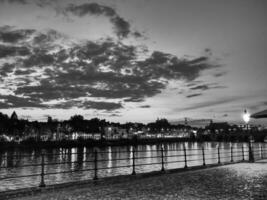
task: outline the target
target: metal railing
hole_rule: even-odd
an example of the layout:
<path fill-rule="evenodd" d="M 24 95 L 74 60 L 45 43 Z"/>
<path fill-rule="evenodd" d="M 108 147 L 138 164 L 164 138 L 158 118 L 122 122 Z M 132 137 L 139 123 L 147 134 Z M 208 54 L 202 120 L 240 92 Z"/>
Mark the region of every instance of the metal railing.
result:
<path fill-rule="evenodd" d="M 186 148 L 184 143 L 181 149 L 164 149 L 162 145 L 158 150 L 137 150 L 133 147 L 131 151 L 119 151 L 119 153 L 127 153 L 132 156 L 126 158 L 104 159 L 99 159 L 101 154 L 106 154 L 111 152 L 104 151 L 100 151 L 94 150 L 92 158 L 89 160 L 75 161 L 53 162 L 46 162 L 44 157 L 48 156 L 63 155 L 61 154 L 57 154 L 41 153 L 41 158 L 40 163 L 34 164 L 24 164 L 17 166 L 12 167 L 17 168 L 40 167 L 40 173 L 30 174 L 24 175 L 10 176 L 0 177 L 0 184 L 2 180 L 13 179 L 18 179 L 28 177 L 40 177 L 40 182 L 39 187 L 44 187 L 46 186 L 45 182 L 46 176 L 58 174 L 64 174 L 77 172 L 92 171 L 93 175 L 92 180 L 98 180 L 99 171 L 101 170 L 114 169 L 131 168 L 131 175 L 137 175 L 136 167 L 140 167 L 150 165 L 160 165 L 161 167 L 160 171 L 164 172 L 168 164 L 177 163 L 183 164 L 183 167 L 178 167 L 188 169 L 188 163 L 197 161 L 200 164 L 197 166 L 206 166 L 208 161 L 212 161 L 211 165 L 212 164 L 218 164 L 231 163 L 243 161 L 253 161 L 251 155 L 257 155 L 260 159 L 264 159 L 266 154 L 266 149 L 261 145 L 257 148 L 250 147 L 252 148 L 245 149 L 243 143 L 241 147 L 234 148 L 232 144 L 229 149 L 223 149 L 218 146 L 214 148 L 205 149 L 204 147 L 200 148 Z M 45 166 L 54 165 L 74 164 L 76 163 L 91 163 L 93 167 L 74 170 L 70 170 L 51 172 L 45 172 Z M 98 165 L 102 163 L 108 161 L 126 161 L 130 161 L 130 164 L 116 166 L 104 167 Z M 138 153 L 149 153 L 157 153 L 157 155 L 145 156 L 138 156 Z M 157 159 L 157 162 L 147 162 L 147 159 Z M 137 163 L 138 160 L 145 160 L 145 163 Z M 167 160 L 170 158 L 181 158 L 177 160 Z M 7 166 L 0 166 L 0 170 L 4 168 L 10 168 Z M 26 157 L 31 155 L 20 155 L 20 157 Z M 71 153 L 71 155 L 78 154 L 80 153 Z M 197 159 L 193 158 L 198 155 Z M 177 153 L 173 154 L 169 155 L 169 153 Z"/>

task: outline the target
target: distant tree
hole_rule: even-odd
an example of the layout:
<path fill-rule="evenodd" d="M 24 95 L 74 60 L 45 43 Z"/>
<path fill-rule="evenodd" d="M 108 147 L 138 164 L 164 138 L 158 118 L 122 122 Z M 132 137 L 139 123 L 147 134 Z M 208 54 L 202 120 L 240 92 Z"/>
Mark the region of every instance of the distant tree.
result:
<path fill-rule="evenodd" d="M 7 133 L 9 125 L 9 119 L 8 115 L 6 115 L 2 113 L 0 113 L 0 133 Z"/>
<path fill-rule="evenodd" d="M 150 123 L 149 122 L 148 126 L 152 131 L 161 131 L 163 129 L 171 128 L 171 124 L 169 123 L 167 119 L 163 118 L 161 119 L 157 119 L 156 122 Z"/>
<path fill-rule="evenodd" d="M 53 122 L 52 117 L 50 116 L 47 117 L 47 122 L 48 124 Z"/>
<path fill-rule="evenodd" d="M 84 119 L 85 118 L 81 115 L 73 115 L 75 116 L 71 116 L 70 121 L 83 121 Z"/>

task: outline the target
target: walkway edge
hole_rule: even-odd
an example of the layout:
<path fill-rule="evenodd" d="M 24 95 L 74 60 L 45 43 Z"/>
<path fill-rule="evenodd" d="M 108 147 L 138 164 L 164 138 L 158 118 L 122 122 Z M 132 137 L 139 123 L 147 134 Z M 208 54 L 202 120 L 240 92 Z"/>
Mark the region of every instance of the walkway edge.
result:
<path fill-rule="evenodd" d="M 97 180 L 87 180 L 71 182 L 63 183 L 52 185 L 47 185 L 47 186 L 43 188 L 35 187 L 24 188 L 20 189 L 1 192 L 0 193 L 0 199 L 3 200 L 18 197 L 22 197 L 34 195 L 39 193 L 46 192 L 74 187 L 80 186 L 85 187 L 99 185 L 103 185 L 113 183 L 119 183 L 127 181 L 137 180 L 138 179 L 161 175 L 165 174 L 176 173 L 180 173 L 192 171 L 205 169 L 212 168 L 220 166 L 235 164 L 240 163 L 247 163 L 247 161 L 240 161 L 236 162 L 230 162 L 218 164 L 210 164 L 203 166 L 195 166 L 184 168 L 170 169 L 163 171 L 165 172 L 159 171 L 155 171 L 133 175 L 123 175 L 108 177 L 100 178 Z"/>

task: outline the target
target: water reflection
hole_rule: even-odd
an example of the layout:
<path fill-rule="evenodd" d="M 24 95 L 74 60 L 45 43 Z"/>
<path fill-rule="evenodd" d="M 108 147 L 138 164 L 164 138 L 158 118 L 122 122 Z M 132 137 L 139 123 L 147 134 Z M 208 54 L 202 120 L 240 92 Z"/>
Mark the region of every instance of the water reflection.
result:
<path fill-rule="evenodd" d="M 185 145 L 187 156 L 187 166 L 203 165 L 202 146 L 205 150 L 205 160 L 206 164 L 218 163 L 218 156 L 217 147 L 220 147 L 220 162 L 230 162 L 231 146 L 233 147 L 233 161 L 242 160 L 242 146 L 244 146 L 245 159 L 248 160 L 248 148 L 246 143 L 224 143 L 212 142 L 196 143 L 186 142 L 184 143 L 165 143 L 165 144 L 129 146 L 115 147 L 87 148 L 83 147 L 75 148 L 67 148 L 49 149 L 45 150 L 45 163 L 62 163 L 55 165 L 45 165 L 45 173 L 52 173 L 65 171 L 80 170 L 84 170 L 73 173 L 46 175 L 45 180 L 46 184 L 52 184 L 87 179 L 91 179 L 94 175 L 94 162 L 89 162 L 94 160 L 94 151 L 98 150 L 98 169 L 99 167 L 98 176 L 101 177 L 112 176 L 122 174 L 132 174 L 133 157 L 132 152 L 134 147 L 136 151 L 135 155 L 136 173 L 142 173 L 161 169 L 161 148 L 163 145 L 164 151 L 164 156 L 165 168 L 167 169 L 184 167 L 184 153 L 183 144 Z M 17 176 L 31 174 L 39 174 L 41 170 L 41 166 L 24 167 L 20 167 L 26 164 L 41 164 L 41 150 L 22 150 L 15 149 L 7 151 L 0 151 L 0 166 L 2 167 L 0 171 L 0 179 L 9 176 Z M 23 179 L 12 179 L 0 180 L 0 191 L 35 185 L 39 185 L 40 177 L 31 177 Z M 261 144 L 253 144 L 255 160 L 267 155 L 260 149 Z M 152 165 L 144 165 L 142 164 L 159 163 Z M 116 168 L 120 166 L 128 166 L 130 167 Z M 265 150 L 267 145 L 263 144 Z"/>

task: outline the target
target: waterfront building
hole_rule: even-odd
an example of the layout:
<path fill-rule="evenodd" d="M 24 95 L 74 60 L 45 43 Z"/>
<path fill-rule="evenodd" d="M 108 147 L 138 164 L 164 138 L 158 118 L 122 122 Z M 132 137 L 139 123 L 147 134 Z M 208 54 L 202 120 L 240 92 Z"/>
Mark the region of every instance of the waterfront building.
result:
<path fill-rule="evenodd" d="M 114 139 L 129 138 L 130 134 L 129 133 L 131 132 L 127 132 L 127 130 L 125 129 L 113 126 L 107 126 L 109 127 L 104 127 L 104 134 L 106 139 Z"/>

